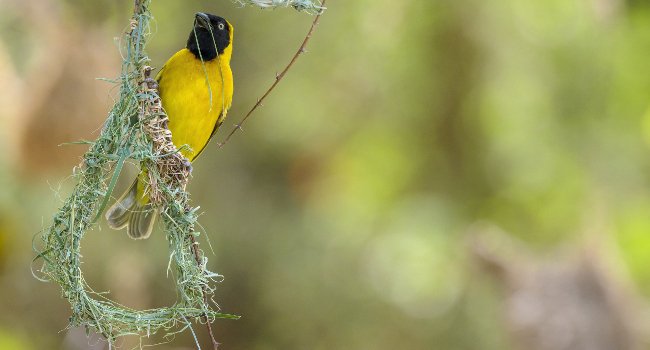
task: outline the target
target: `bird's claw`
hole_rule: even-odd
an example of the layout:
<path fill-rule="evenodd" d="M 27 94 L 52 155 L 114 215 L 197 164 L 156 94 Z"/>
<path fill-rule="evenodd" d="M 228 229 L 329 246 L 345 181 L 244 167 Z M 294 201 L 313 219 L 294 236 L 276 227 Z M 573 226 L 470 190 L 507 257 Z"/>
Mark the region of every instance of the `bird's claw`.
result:
<path fill-rule="evenodd" d="M 193 171 L 193 168 L 191 163 L 187 158 L 183 158 L 183 159 L 182 163 L 185 169 L 190 173 Z"/>

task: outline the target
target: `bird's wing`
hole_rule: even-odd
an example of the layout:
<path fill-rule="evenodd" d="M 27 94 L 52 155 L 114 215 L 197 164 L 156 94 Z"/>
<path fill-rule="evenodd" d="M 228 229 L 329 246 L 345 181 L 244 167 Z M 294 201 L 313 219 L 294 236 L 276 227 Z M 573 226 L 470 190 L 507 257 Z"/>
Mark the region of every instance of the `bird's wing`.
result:
<path fill-rule="evenodd" d="M 223 113 L 221 113 L 217 120 L 217 121 L 214 126 L 210 136 L 208 140 L 205 144 L 193 157 L 193 159 L 196 159 L 207 147 L 213 137 L 223 122 Z"/>

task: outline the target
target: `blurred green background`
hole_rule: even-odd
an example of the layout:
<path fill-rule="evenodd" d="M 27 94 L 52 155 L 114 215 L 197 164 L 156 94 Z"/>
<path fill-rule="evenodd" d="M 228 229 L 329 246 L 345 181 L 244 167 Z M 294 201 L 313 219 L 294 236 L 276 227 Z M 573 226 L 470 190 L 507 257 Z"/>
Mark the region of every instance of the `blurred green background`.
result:
<path fill-rule="evenodd" d="M 650 349 L 647 301 L 650 291 L 650 2 L 641 0 L 331 1 L 306 54 L 241 132 L 222 150 L 213 142 L 195 166 L 189 190 L 211 241 L 210 269 L 226 276 L 214 296 L 224 312 L 242 315 L 239 321 L 217 320 L 215 327 L 222 349 L 601 349 L 579 342 L 606 328 L 602 349 Z M 56 284 L 37 282 L 30 273 L 32 235 L 45 226 L 74 183 L 69 177 L 85 146 L 58 146 L 65 142 L 95 138 L 118 90 L 94 78 L 118 76 L 120 57 L 115 40 L 127 25 L 133 2 L 109 0 L 0 0 L 0 349 L 108 349 L 102 341 L 86 338 L 83 330 L 65 330 L 70 311 Z M 151 9 L 157 21 L 148 51 L 157 67 L 185 44 L 195 11 L 204 11 L 227 17 L 235 27 L 233 69 L 235 76 L 235 101 L 219 138 L 252 106 L 297 49 L 313 18 L 289 9 L 270 11 L 235 6 L 230 0 L 156 0 Z M 129 306 L 143 309 L 171 304 L 175 299 L 174 280 L 165 276 L 169 253 L 161 231 L 145 241 L 136 241 L 104 227 L 87 233 L 83 248 L 85 277 L 96 290 L 111 292 L 110 297 Z M 195 349 L 188 331 L 159 349 Z M 137 168 L 130 166 L 117 190 L 126 188 Z M 195 327 L 202 345 L 208 347 L 204 326 Z M 137 338 L 119 342 L 124 349 L 138 346 Z M 562 343 L 555 327 L 559 324 L 570 341 Z M 153 337 L 142 342 L 150 345 L 161 339 Z"/>

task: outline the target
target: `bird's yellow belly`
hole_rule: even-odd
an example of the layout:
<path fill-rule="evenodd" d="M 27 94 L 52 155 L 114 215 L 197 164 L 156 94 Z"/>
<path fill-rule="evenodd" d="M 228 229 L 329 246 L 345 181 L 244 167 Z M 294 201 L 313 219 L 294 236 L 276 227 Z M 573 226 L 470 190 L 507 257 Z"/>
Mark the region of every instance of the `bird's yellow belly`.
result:
<path fill-rule="evenodd" d="M 172 141 L 188 159 L 193 160 L 203 149 L 209 141 L 220 116 L 225 116 L 232 99 L 232 73 L 229 66 L 220 65 L 217 59 L 202 64 L 193 54 L 186 50 L 181 50 L 168 61 L 161 73 L 160 86 L 161 97 L 163 106 L 169 118 L 169 128 L 172 133 Z"/>

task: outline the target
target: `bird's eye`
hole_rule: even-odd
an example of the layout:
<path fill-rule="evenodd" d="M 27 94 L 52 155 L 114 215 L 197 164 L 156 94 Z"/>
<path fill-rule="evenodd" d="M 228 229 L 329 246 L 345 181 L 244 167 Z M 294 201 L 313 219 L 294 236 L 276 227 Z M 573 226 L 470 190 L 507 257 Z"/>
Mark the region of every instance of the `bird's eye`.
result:
<path fill-rule="evenodd" d="M 225 26 L 223 23 L 219 23 L 218 25 L 218 29 L 220 30 L 224 30 Z"/>

